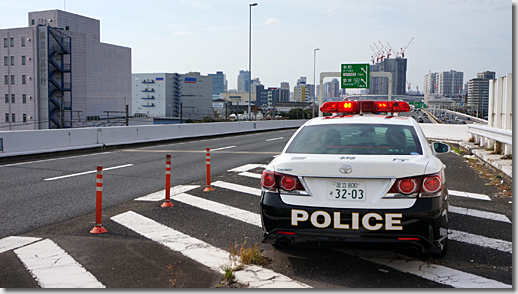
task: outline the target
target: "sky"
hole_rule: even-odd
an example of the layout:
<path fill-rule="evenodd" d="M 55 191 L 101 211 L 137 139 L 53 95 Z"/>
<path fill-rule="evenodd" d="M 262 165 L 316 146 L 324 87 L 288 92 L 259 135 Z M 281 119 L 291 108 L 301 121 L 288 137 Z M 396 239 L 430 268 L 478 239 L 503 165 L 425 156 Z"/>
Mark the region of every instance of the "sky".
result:
<path fill-rule="evenodd" d="M 306 77 L 308 83 L 313 84 L 315 70 L 318 85 L 320 72 L 340 72 L 341 64 L 371 63 L 374 44 L 399 51 L 405 46 L 404 55 L 407 59 L 407 81 L 414 91 L 417 85 L 422 92 L 424 76 L 430 72 L 440 72 L 454 70 L 464 72 L 464 84 L 482 71 L 494 71 L 500 77 L 512 72 L 512 12 L 517 0 L 392 0 L 255 0 L 258 5 L 251 8 L 252 62 L 252 78 L 259 78 L 264 87 L 279 87 L 281 82 L 289 82 L 291 90 L 300 77 Z M 16 0 L 0 0 L 0 29 L 28 27 L 28 12 L 58 9 L 100 20 L 102 42 L 132 48 L 132 73 L 184 73 L 195 71 L 205 75 L 222 71 L 226 74 L 229 89 L 236 89 L 238 72 L 249 68 L 249 53 L 250 5 L 254 1 L 230 0 L 88 0 Z"/>

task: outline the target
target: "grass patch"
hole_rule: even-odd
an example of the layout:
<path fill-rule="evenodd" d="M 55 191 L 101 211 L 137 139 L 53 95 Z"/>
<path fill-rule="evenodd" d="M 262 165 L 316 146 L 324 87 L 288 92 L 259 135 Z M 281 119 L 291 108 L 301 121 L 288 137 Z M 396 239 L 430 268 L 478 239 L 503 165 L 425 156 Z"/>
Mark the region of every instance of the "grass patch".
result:
<path fill-rule="evenodd" d="M 254 244 L 252 247 L 247 246 L 247 242 L 246 237 L 242 245 L 232 244 L 230 246 L 231 261 L 235 264 L 242 265 L 248 265 L 252 264 L 257 265 L 264 265 L 269 261 L 263 255 L 263 251 L 259 249 L 258 245 Z"/>

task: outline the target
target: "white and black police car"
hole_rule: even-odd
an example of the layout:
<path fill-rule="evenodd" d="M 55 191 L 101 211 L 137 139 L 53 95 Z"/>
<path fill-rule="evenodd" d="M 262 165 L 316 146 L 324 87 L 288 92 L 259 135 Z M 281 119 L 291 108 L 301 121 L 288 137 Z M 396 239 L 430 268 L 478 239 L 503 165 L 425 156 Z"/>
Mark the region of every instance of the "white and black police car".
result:
<path fill-rule="evenodd" d="M 448 196 L 443 164 L 436 155 L 451 150 L 447 144 L 436 142 L 430 144 L 416 121 L 410 117 L 397 116 L 398 113 L 411 111 L 408 103 L 400 101 L 342 101 L 323 103 L 321 111 L 331 115 L 312 119 L 299 128 L 288 142 L 280 155 L 270 162 L 262 174 L 261 214 L 264 242 L 283 248 L 293 245 L 356 245 L 361 248 L 404 249 L 411 254 L 427 253 L 444 257 L 447 248 Z"/>

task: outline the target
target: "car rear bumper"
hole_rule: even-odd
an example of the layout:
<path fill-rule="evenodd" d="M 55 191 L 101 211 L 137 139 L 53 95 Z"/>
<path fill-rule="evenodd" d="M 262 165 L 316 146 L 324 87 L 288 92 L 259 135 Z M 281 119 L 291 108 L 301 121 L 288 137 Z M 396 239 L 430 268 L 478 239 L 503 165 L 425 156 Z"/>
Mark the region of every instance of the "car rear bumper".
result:
<path fill-rule="evenodd" d="M 267 192 L 263 191 L 261 199 L 261 213 L 263 232 L 264 237 L 263 242 L 285 247 L 294 244 L 344 246 L 364 248 L 368 247 L 388 249 L 395 249 L 410 248 L 421 253 L 440 253 L 447 238 L 447 225 L 448 221 L 446 197 L 421 198 L 410 208 L 406 209 L 390 210 L 342 209 L 288 205 L 283 202 L 278 193 Z"/>

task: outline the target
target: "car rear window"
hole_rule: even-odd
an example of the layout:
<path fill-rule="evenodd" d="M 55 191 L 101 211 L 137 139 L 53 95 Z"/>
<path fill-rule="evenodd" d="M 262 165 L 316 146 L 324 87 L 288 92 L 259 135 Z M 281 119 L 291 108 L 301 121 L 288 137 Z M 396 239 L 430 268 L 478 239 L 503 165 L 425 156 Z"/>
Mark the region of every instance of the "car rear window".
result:
<path fill-rule="evenodd" d="M 391 125 L 365 124 L 338 124 L 336 125 L 317 125 L 304 127 L 297 135 L 288 147 L 286 153 L 293 153 L 324 154 L 349 154 L 392 155 L 422 155 L 422 150 L 420 142 L 413 126 Z"/>

